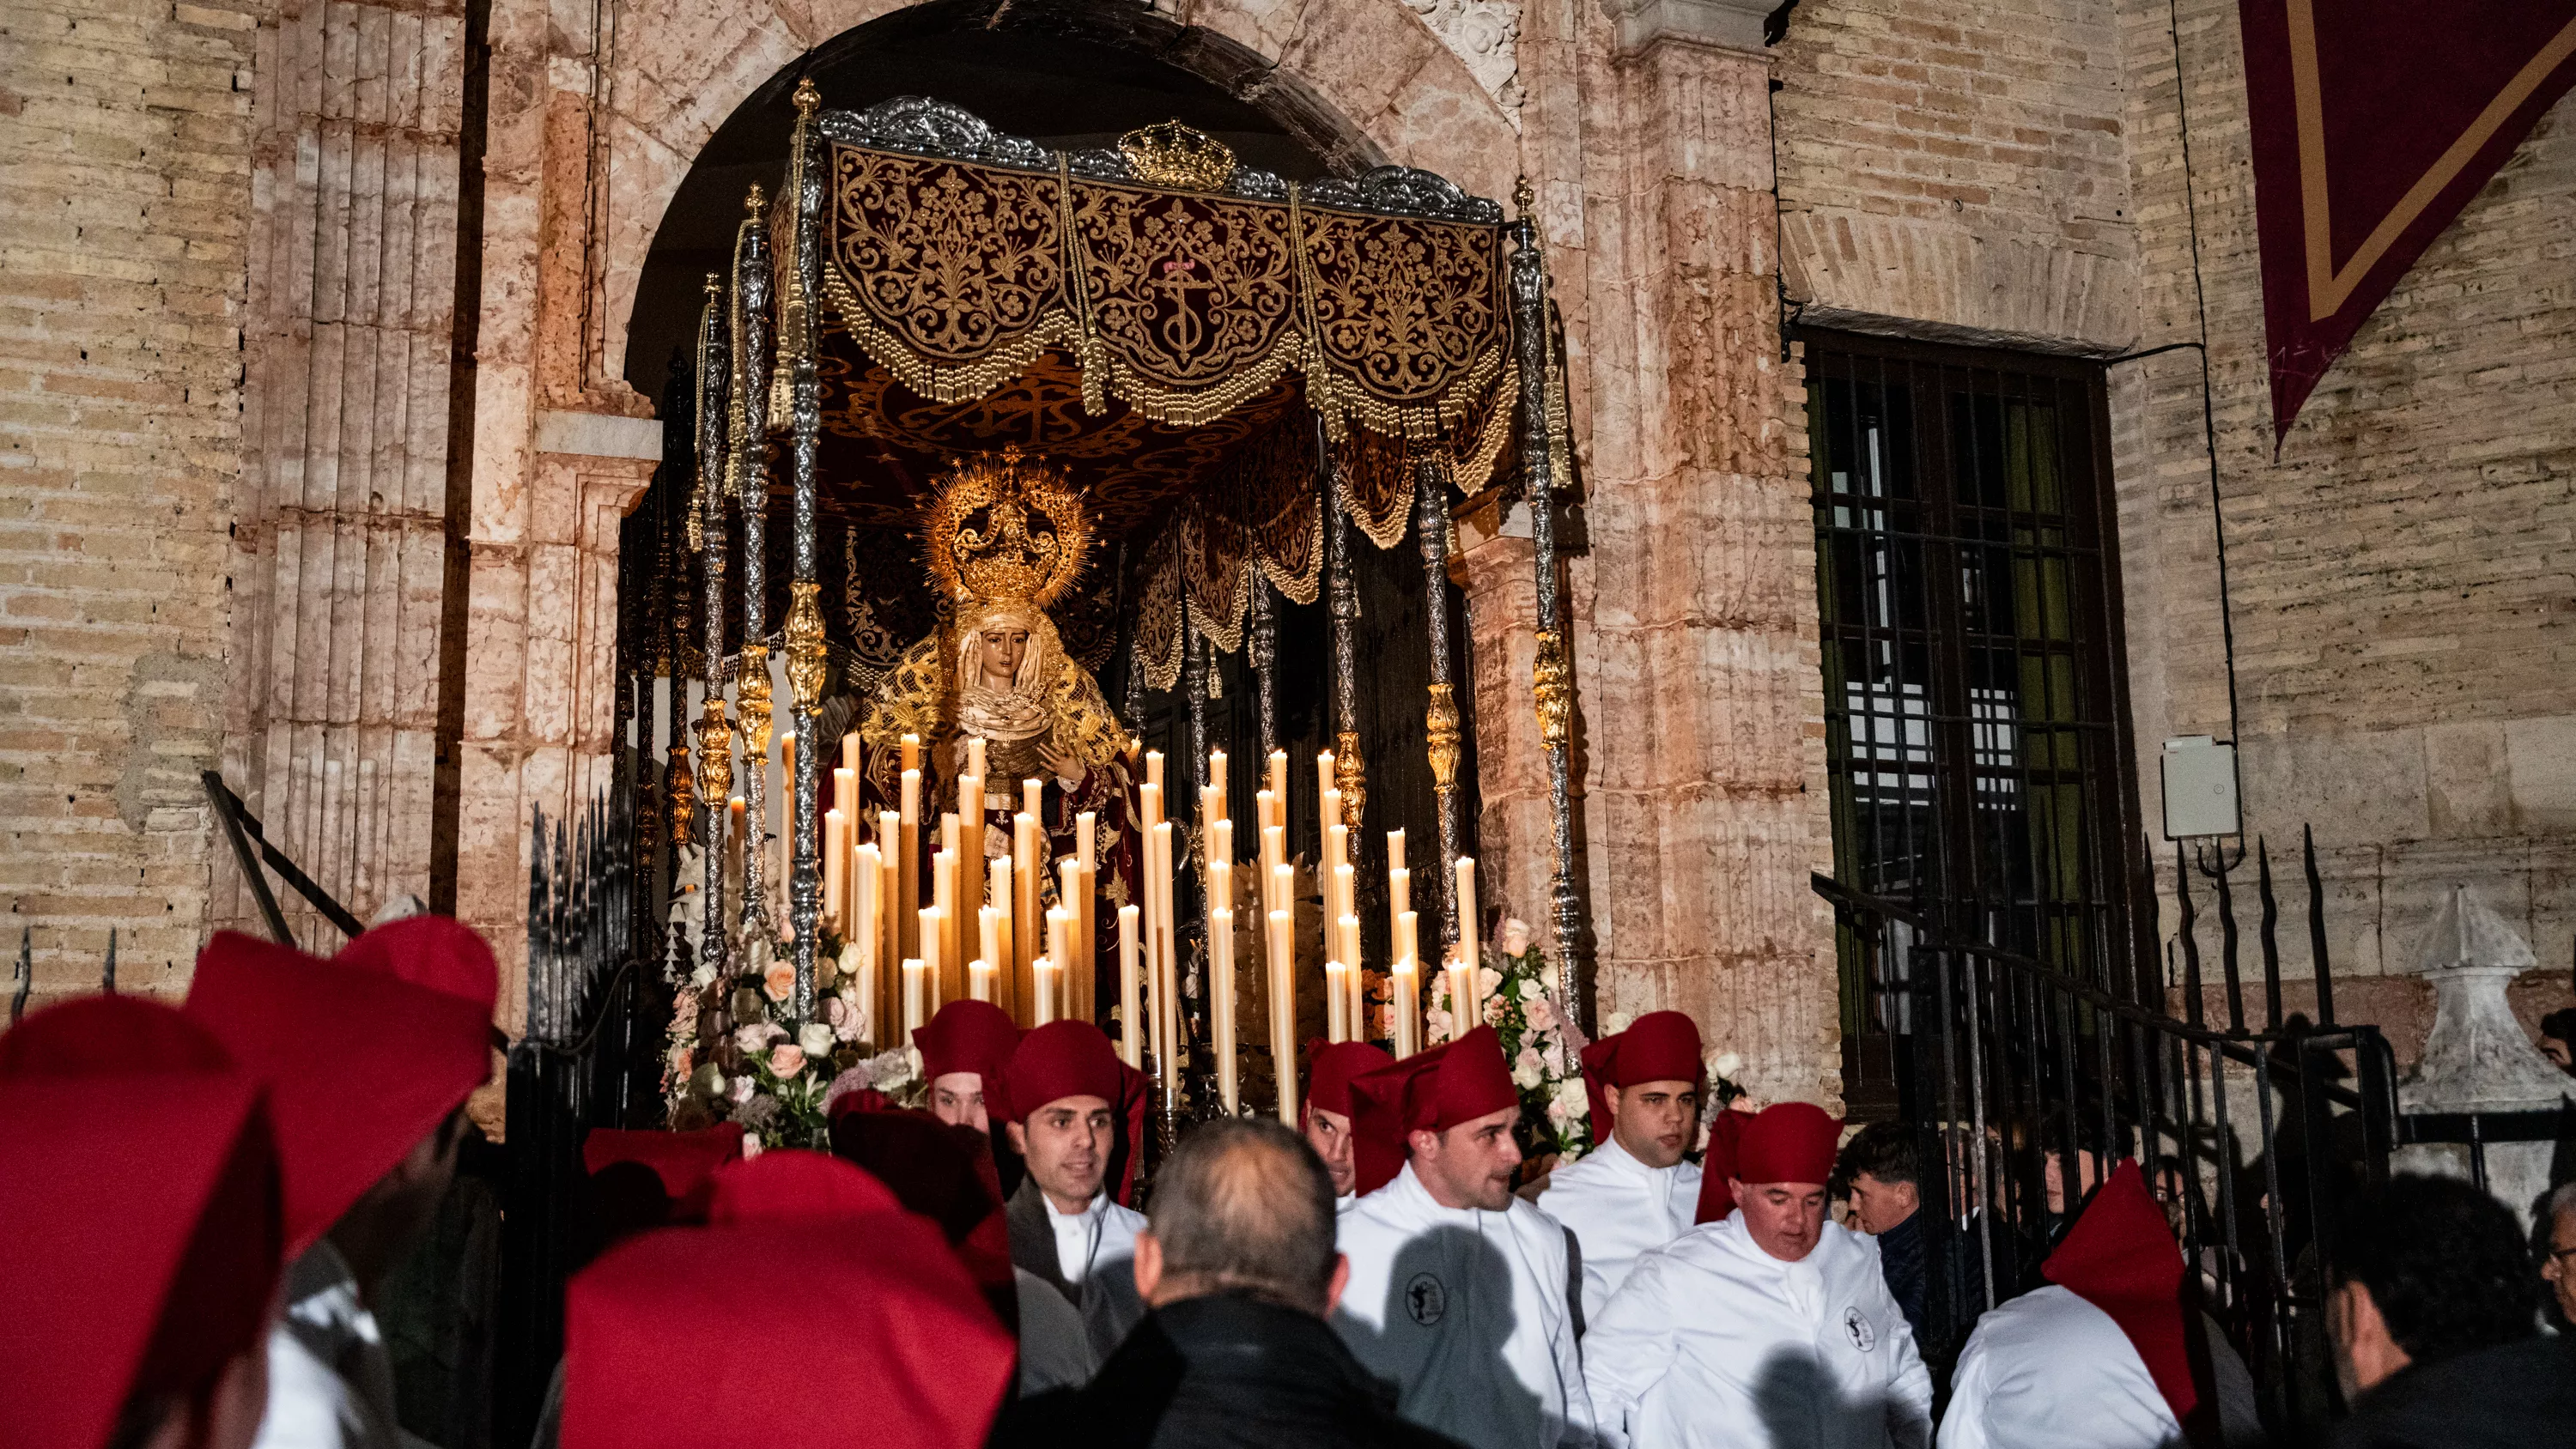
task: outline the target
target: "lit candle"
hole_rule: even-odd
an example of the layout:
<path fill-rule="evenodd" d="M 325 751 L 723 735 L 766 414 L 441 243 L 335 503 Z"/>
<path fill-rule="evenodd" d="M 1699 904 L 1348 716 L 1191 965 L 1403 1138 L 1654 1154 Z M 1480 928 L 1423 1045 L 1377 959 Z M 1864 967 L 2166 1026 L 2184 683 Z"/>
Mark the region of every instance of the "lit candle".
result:
<path fill-rule="evenodd" d="M 988 888 L 988 907 L 995 915 L 996 939 L 990 955 L 1005 980 L 1015 984 L 1024 959 L 1016 951 L 1015 902 L 1013 863 L 1007 855 L 989 861 Z"/>
<path fill-rule="evenodd" d="M 1120 1050 L 1122 1058 L 1130 1068 L 1140 1068 L 1144 1033 L 1140 1019 L 1140 988 L 1138 950 L 1139 907 L 1127 904 L 1117 911 L 1120 1007 Z"/>
<path fill-rule="evenodd" d="M 1075 960 L 1071 963 L 1066 982 L 1080 1018 L 1090 1020 L 1096 1011 L 1096 849 L 1097 813 L 1086 810 L 1076 815 L 1076 859 L 1079 875 L 1073 902 L 1078 915 L 1075 926 Z"/>
<path fill-rule="evenodd" d="M 1273 750 L 1269 756 L 1266 780 L 1271 797 L 1271 806 L 1275 818 L 1261 822 L 1264 828 L 1274 825 L 1285 827 L 1288 758 L 1286 750 Z"/>
<path fill-rule="evenodd" d="M 841 764 L 836 774 L 836 797 L 839 802 L 852 809 L 855 817 L 856 805 L 856 792 L 854 784 L 845 792 L 841 791 L 838 780 L 839 771 L 847 771 L 855 780 L 860 768 L 862 743 L 860 734 L 854 730 L 845 733 L 841 740 L 842 756 Z"/>
<path fill-rule="evenodd" d="M 1454 863 L 1460 915 L 1460 939 L 1452 968 L 1453 1040 L 1482 1023 L 1482 1001 L 1477 917 L 1473 857 L 1459 856 Z"/>
<path fill-rule="evenodd" d="M 928 1015 L 926 1001 L 927 965 L 921 959 L 907 959 L 902 962 L 903 1017 L 903 1037 L 897 1045 L 911 1045 L 913 1033 L 926 1024 Z"/>
<path fill-rule="evenodd" d="M 900 954 L 906 957 L 927 956 L 927 950 L 918 939 L 920 844 L 920 774 L 917 768 L 906 768 L 901 774 L 899 792 L 899 837 L 895 865 L 900 895 L 896 904 L 903 934 Z M 917 754 L 917 739 L 905 735 L 907 756 Z"/>
<path fill-rule="evenodd" d="M 1479 934 L 1480 926 L 1476 887 L 1475 862 L 1472 857 L 1462 856 L 1456 858 L 1454 868 L 1458 901 L 1460 937 L 1462 959 L 1472 966 L 1481 966 Z"/>
<path fill-rule="evenodd" d="M 836 805 L 824 812 L 823 887 L 823 918 L 846 940 L 848 933 L 848 820 L 843 810 Z"/>
<path fill-rule="evenodd" d="M 1050 958 L 1040 957 L 1032 964 L 1035 987 L 1033 1025 L 1043 1026 L 1057 1019 L 1060 1013 L 1059 1007 L 1061 970 Z"/>
<path fill-rule="evenodd" d="M 1022 782 L 1023 812 L 1043 822 L 1043 780 L 1035 778 L 1024 778 Z"/>
<path fill-rule="evenodd" d="M 1292 911 L 1293 872 L 1287 864 L 1285 849 L 1285 829 L 1283 825 L 1273 824 L 1262 829 L 1260 859 L 1265 890 L 1265 911 Z"/>
<path fill-rule="evenodd" d="M 936 957 L 935 953 L 944 936 L 943 924 L 937 906 L 921 908 L 917 913 L 918 937 L 926 954 L 920 958 L 929 974 L 927 988 L 935 1001 L 951 999 L 944 990 L 941 978 L 942 964 Z"/>
<path fill-rule="evenodd" d="M 1209 755 L 1208 783 L 1217 793 L 1221 803 L 1228 791 L 1227 756 L 1223 750 L 1212 750 Z M 1221 817 L 1226 813 L 1221 804 L 1217 814 Z"/>
<path fill-rule="evenodd" d="M 1272 910 L 1265 915 L 1269 976 L 1270 1040 L 1278 1091 L 1279 1120 L 1294 1129 L 1298 1124 L 1293 971 L 1293 920 L 1286 910 Z"/>
<path fill-rule="evenodd" d="M 902 771 L 917 772 L 921 764 L 921 740 L 917 733 L 904 733 L 899 740 Z"/>
<path fill-rule="evenodd" d="M 1146 775 L 1146 784 L 1159 792 L 1164 784 L 1163 755 L 1161 751 L 1147 751 L 1145 755 Z"/>
<path fill-rule="evenodd" d="M 1335 784 L 1335 756 L 1331 750 L 1320 751 L 1317 758 L 1317 771 L 1319 799 L 1334 796 L 1337 805 L 1337 792 Z M 1339 818 L 1338 809 L 1327 807 L 1325 815 L 1326 820 Z"/>
<path fill-rule="evenodd" d="M 988 1003 L 993 1002 L 995 968 L 989 960 L 977 959 L 968 964 L 968 993 L 972 1000 Z"/>
<path fill-rule="evenodd" d="M 1080 968 L 1081 953 L 1078 935 L 1082 914 L 1077 904 L 1081 881 L 1080 863 L 1072 858 L 1057 861 L 1059 906 L 1050 909 L 1050 956 L 1056 963 L 1065 992 L 1059 999 L 1058 1014 L 1087 1022 L 1093 1015 L 1092 1001 L 1080 995 L 1080 987 L 1089 977 Z M 1063 941 L 1053 941 L 1054 916 L 1062 915 Z"/>
<path fill-rule="evenodd" d="M 1346 1020 L 1353 1040 L 1366 1041 L 1370 1039 L 1365 1009 L 1365 979 L 1360 950 L 1359 921 L 1357 915 L 1347 913 L 1340 917 L 1341 957 L 1348 967 L 1344 986 L 1348 994 Z"/>
<path fill-rule="evenodd" d="M 1408 956 L 1396 959 L 1390 974 L 1390 991 L 1393 1020 L 1391 1038 L 1394 1053 L 1399 1060 L 1412 1056 L 1419 1050 L 1419 1026 L 1420 1018 L 1418 961 Z"/>
<path fill-rule="evenodd" d="M 729 801 L 729 830 L 725 868 L 727 883 L 727 926 L 740 917 L 745 889 L 746 799 L 736 794 Z"/>
<path fill-rule="evenodd" d="M 985 899 L 987 870 L 985 854 L 986 811 L 982 776 L 971 772 L 958 779 L 956 804 L 959 900 L 969 912 Z M 999 967 L 1003 964 L 999 958 L 989 958 Z"/>
<path fill-rule="evenodd" d="M 956 999 L 964 989 L 965 956 L 960 950 L 955 928 L 959 923 L 960 913 L 956 903 L 954 858 L 947 850 L 933 852 L 932 860 L 933 910 L 922 913 L 926 923 L 936 913 L 940 934 L 935 942 L 924 941 L 923 956 L 934 963 L 937 990 L 943 1001 Z"/>
<path fill-rule="evenodd" d="M 857 846 L 850 865 L 850 926 L 846 940 L 857 947 L 860 982 L 859 999 L 871 1012 L 877 1010 L 872 988 L 876 978 L 881 912 L 879 905 L 879 851 L 872 842 Z"/>
<path fill-rule="evenodd" d="M 1174 947 L 1173 892 L 1174 841 L 1172 824 L 1167 821 L 1155 825 L 1152 840 L 1155 880 L 1153 899 L 1158 916 L 1150 936 L 1155 967 L 1154 987 L 1157 998 L 1157 1040 L 1163 1064 L 1163 1081 L 1167 1110 L 1176 1109 L 1180 1075 L 1177 1058 L 1181 1050 L 1177 966 Z"/>
<path fill-rule="evenodd" d="M 894 995 L 900 991 L 900 963 L 906 956 L 901 943 L 904 929 L 898 873 L 898 860 L 900 833 L 896 811 L 882 811 L 879 816 L 877 889 L 874 904 L 878 926 L 876 945 L 880 962 L 897 965 L 897 971 L 884 973 L 884 985 L 889 995 L 877 1004 L 881 1010 L 880 1020 L 889 1019 L 899 1004 Z"/>
<path fill-rule="evenodd" d="M 1039 827 L 1037 815 L 1024 810 L 1014 816 L 1013 888 L 1014 960 L 1018 968 L 1014 985 L 1027 983 L 1026 972 L 1041 952 L 1040 935 L 1044 925 L 1040 905 L 1044 869 L 1039 857 Z"/>
<path fill-rule="evenodd" d="M 1325 965 L 1327 1041 L 1336 1044 L 1349 1040 L 1347 975 L 1349 970 L 1340 960 L 1328 960 Z"/>
<path fill-rule="evenodd" d="M 979 954 L 981 959 L 998 966 L 1008 959 L 1001 953 L 1000 911 L 990 904 L 977 908 Z"/>
<path fill-rule="evenodd" d="M 987 744 L 985 738 L 979 735 L 969 737 L 967 742 L 968 766 L 966 773 L 981 778 L 987 774 Z"/>
<path fill-rule="evenodd" d="M 1209 960 L 1211 983 L 1211 1030 L 1216 1049 L 1219 1092 L 1228 1116 L 1236 1114 L 1238 1103 L 1235 979 L 1233 965 L 1233 912 L 1222 909 L 1210 913 Z"/>
<path fill-rule="evenodd" d="M 1065 958 L 1070 922 L 1070 913 L 1059 906 L 1045 910 L 1045 928 L 1048 947 L 1045 959 L 1061 963 Z"/>
<path fill-rule="evenodd" d="M 1418 913 L 1408 908 L 1398 916 L 1395 931 L 1395 953 L 1398 958 L 1412 961 L 1417 972 L 1420 968 L 1420 957 L 1418 936 Z"/>

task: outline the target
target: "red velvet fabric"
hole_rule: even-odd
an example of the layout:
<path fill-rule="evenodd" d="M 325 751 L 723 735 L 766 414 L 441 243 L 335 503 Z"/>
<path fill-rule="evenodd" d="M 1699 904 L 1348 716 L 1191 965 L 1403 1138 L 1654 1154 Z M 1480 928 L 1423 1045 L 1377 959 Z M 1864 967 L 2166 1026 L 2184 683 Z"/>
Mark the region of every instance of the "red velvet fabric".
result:
<path fill-rule="evenodd" d="M 1309 1079 L 1305 1102 L 1307 1106 L 1321 1108 L 1348 1118 L 1352 1113 L 1351 1081 L 1361 1074 L 1393 1064 L 1395 1059 L 1385 1050 L 1368 1043 L 1352 1041 L 1330 1044 L 1319 1038 L 1306 1043 L 1309 1066 Z"/>
<path fill-rule="evenodd" d="M 2072 1291 L 2111 1317 L 2138 1352 L 2179 1423 L 2191 1427 L 2204 1395 L 2192 1369 L 2182 1289 L 2187 1267 L 2170 1226 L 2133 1158 L 2120 1161 L 2040 1268 L 2044 1278 Z"/>
<path fill-rule="evenodd" d="M 1458 1039 L 1356 1077 L 1350 1083 L 1353 1110 L 1355 1189 L 1364 1195 L 1393 1180 L 1406 1160 L 1408 1133 L 1417 1130 L 1442 1131 L 1519 1104 L 1519 1099 L 1494 1028 L 1482 1025 Z"/>
<path fill-rule="evenodd" d="M 772 1152 L 719 1170 L 716 1223 L 644 1234 L 613 1249 L 573 1279 L 568 1290 L 562 1449 L 703 1449 L 708 1444 L 877 1446 L 881 1449 L 972 1449 L 983 1442 L 1013 1367 L 1014 1345 L 932 1223 L 893 1206 L 893 1195 L 854 1166 L 817 1153 Z M 820 1332 L 806 1327 L 818 1304 L 829 1311 Z"/>
<path fill-rule="evenodd" d="M 1749 1185 L 1779 1183 L 1824 1185 L 1831 1176 L 1842 1123 L 1811 1104 L 1790 1101 L 1765 1108 L 1744 1126 L 1736 1146 L 1734 1178 Z"/>
<path fill-rule="evenodd" d="M 282 1259 L 283 1229 L 278 1170 L 268 1115 L 256 1080 L 226 1066 L 221 1045 L 169 1008 L 136 998 L 90 998 L 37 1012 L 0 1038 L 0 1244 L 0 1276 L 9 1310 L 0 1314 L 0 1419 L 8 1443 L 90 1449 L 104 1443 L 128 1398 L 136 1392 L 183 1394 L 202 1388 L 225 1363 L 261 1343 Z"/>
<path fill-rule="evenodd" d="M 2285 0 L 2239 0 L 2276 442 L 2287 433 L 2308 395 L 2413 263 L 2489 182 L 2536 123 L 2576 81 L 2576 0 L 2341 0 L 2313 7 Z"/>
<path fill-rule="evenodd" d="M 934 1221 L 997 1315 L 1017 1332 L 1017 1305 L 1007 1228 L 995 1166 L 985 1137 L 969 1126 L 945 1124 L 929 1113 L 896 1108 L 874 1093 L 879 1103 L 836 1113 L 832 1126 L 833 1151 L 884 1182 L 905 1209 Z"/>
<path fill-rule="evenodd" d="M 1074 1096 L 1096 1096 L 1116 1109 L 1125 1099 L 1121 1062 L 1105 1034 L 1087 1022 L 1063 1018 L 1032 1030 L 1021 1039 L 1003 1074 L 1005 1103 L 996 1104 L 989 1080 L 985 1098 L 989 1118 L 1024 1123 L 1029 1114 L 1055 1101 Z"/>
<path fill-rule="evenodd" d="M 913 1031 L 913 1042 L 922 1054 L 922 1080 L 932 1084 L 939 1076 L 962 1072 L 982 1076 L 988 1089 L 1012 1059 L 1022 1035 L 1009 1016 L 991 1003 L 967 999 L 945 1003 L 927 1024 Z"/>
<path fill-rule="evenodd" d="M 1695 1225 L 1721 1220 L 1733 1212 L 1736 1204 L 1730 1183 L 1737 1176 L 1739 1146 L 1744 1129 L 1754 1120 L 1754 1114 L 1733 1110 L 1722 1110 L 1713 1115 L 1709 1138 L 1702 1162 L 1702 1185 L 1694 1216 Z"/>
<path fill-rule="evenodd" d="M 497 990 L 497 971 L 489 947 L 470 929 L 446 917 L 415 917 L 366 932 L 330 961 L 237 933 L 219 931 L 201 954 L 183 1012 L 219 1040 L 237 1063 L 265 1083 L 283 1169 L 289 1255 L 300 1253 L 488 1077 L 489 1026 Z"/>
<path fill-rule="evenodd" d="M 1627 1030 L 1594 1042 L 1582 1049 L 1581 1060 L 1595 1143 L 1609 1140 L 1613 1115 L 1604 1088 L 1628 1088 L 1645 1082 L 1675 1080 L 1703 1085 L 1702 1043 L 1695 1024 L 1684 1012 L 1656 1011 L 1637 1017 Z"/>
<path fill-rule="evenodd" d="M 696 1131 L 636 1131 L 595 1128 L 583 1140 L 583 1160 L 597 1194 L 614 1200 L 601 1203 L 603 1214 L 637 1226 L 657 1226 L 667 1222 L 704 1222 L 712 1199 L 712 1174 L 723 1165 L 743 1157 L 744 1128 L 736 1122 Z M 649 1182 L 615 1170 L 629 1166 L 643 1170 Z M 641 1196 L 658 1186 L 658 1202 L 642 1202 Z"/>

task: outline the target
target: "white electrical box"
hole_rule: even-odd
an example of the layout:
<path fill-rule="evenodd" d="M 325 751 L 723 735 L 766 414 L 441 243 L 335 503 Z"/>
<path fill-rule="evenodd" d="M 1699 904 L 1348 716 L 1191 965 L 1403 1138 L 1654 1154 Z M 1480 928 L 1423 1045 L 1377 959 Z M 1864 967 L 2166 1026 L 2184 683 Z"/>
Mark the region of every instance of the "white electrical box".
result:
<path fill-rule="evenodd" d="M 2190 736 L 2165 740 L 2162 762 L 2164 837 L 2171 840 L 2242 834 L 2234 745 L 2206 736 Z"/>

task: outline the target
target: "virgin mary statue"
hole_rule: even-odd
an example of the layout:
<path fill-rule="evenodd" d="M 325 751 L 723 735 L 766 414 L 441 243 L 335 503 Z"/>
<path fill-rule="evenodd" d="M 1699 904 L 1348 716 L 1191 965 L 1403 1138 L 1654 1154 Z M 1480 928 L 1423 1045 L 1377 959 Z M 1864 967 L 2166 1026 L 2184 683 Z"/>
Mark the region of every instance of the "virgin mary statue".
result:
<path fill-rule="evenodd" d="M 860 723 L 863 787 L 870 811 L 897 808 L 904 735 L 916 736 L 922 748 L 924 836 L 933 840 L 939 813 L 982 809 L 986 854 L 1008 856 L 1025 780 L 1043 781 L 1044 899 L 1055 903 L 1058 875 L 1053 862 L 1075 856 L 1080 816 L 1093 816 L 1095 867 L 1103 899 L 1097 918 L 1107 939 L 1098 959 L 1116 960 L 1116 906 L 1134 900 L 1140 859 L 1132 805 L 1133 742 L 1088 670 L 1065 650 L 1047 610 L 1081 574 L 1089 530 L 1081 494 L 1042 460 L 1007 449 L 958 461 L 923 513 L 926 563 L 949 606 L 948 623 L 912 644 L 870 698 Z M 984 799 L 960 805 L 955 796 L 972 738 L 985 746 Z"/>

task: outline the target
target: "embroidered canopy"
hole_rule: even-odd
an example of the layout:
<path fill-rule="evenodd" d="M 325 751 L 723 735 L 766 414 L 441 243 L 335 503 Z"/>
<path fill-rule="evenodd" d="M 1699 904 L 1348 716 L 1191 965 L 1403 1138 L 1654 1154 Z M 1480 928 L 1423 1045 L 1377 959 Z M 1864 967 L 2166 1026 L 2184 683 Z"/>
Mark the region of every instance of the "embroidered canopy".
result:
<path fill-rule="evenodd" d="M 1484 485 L 1508 452 L 1515 390 L 1506 232 L 1500 208 L 1429 174 L 1395 167 L 1304 187 L 1237 165 L 1220 144 L 1175 125 L 1130 135 L 1117 150 L 1051 152 L 940 103 L 906 98 L 862 112 L 817 116 L 824 194 L 818 357 L 823 512 L 874 531 L 909 529 L 932 478 L 956 455 L 1014 444 L 1057 463 L 1085 490 L 1102 535 L 1139 545 L 1150 674 L 1178 668 L 1182 616 L 1225 649 L 1238 647 L 1253 567 L 1301 603 L 1314 599 L 1321 564 L 1320 451 L 1328 448 L 1352 519 L 1383 548 L 1404 535 L 1418 462 L 1433 460 L 1470 493 Z"/>

